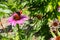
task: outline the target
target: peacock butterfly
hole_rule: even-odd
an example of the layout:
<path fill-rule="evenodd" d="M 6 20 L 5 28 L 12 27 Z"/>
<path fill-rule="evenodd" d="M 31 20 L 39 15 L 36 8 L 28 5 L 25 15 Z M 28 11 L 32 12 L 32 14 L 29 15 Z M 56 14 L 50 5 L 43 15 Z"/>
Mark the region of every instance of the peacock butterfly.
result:
<path fill-rule="evenodd" d="M 12 17 L 16 20 L 22 19 L 21 18 L 22 11 L 18 11 L 20 12 L 16 12 L 16 14 Z"/>

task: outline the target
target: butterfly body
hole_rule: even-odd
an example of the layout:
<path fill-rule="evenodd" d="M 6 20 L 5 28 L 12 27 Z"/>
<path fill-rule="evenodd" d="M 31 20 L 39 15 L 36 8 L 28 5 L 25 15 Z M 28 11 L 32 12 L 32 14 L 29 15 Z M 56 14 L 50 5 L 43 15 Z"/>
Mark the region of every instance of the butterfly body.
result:
<path fill-rule="evenodd" d="M 12 17 L 16 20 L 22 19 L 21 18 L 21 16 L 22 12 L 16 12 L 16 14 Z"/>

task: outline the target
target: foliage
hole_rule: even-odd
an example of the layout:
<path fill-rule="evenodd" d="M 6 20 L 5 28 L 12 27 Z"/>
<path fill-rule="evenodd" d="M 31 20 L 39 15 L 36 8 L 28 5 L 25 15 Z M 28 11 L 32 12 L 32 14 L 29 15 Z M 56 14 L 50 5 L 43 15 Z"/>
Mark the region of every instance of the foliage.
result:
<path fill-rule="evenodd" d="M 37 38 L 37 40 L 48 40 L 49 38 L 52 37 L 51 33 L 50 33 L 50 29 L 48 23 L 49 22 L 48 19 L 54 19 L 57 18 L 60 21 L 60 12 L 58 12 L 58 7 L 60 7 L 60 0 L 0 0 L 0 18 L 2 18 L 2 17 L 9 17 L 11 13 L 12 14 L 13 12 L 16 12 L 16 11 L 22 10 L 22 13 L 28 15 L 30 18 L 23 26 L 22 28 L 20 27 L 20 30 L 18 26 L 17 27 L 13 27 L 13 32 L 14 32 L 14 34 L 11 33 L 12 34 L 12 37 L 11 38 L 10 37 L 8 37 L 9 36 L 7 32 L 5 35 L 7 34 L 7 36 L 5 36 L 5 37 L 3 36 L 3 37 L 1 37 L 1 40 L 19 40 L 19 37 L 20 37 L 20 40 L 32 40 L 33 36 L 35 36 Z M 37 17 L 41 15 L 42 18 L 39 17 Z M 17 28 L 18 28 L 18 29 Z M 19 29 L 19 30 L 18 30 Z M 18 30 L 18 31 L 17 30 Z"/>

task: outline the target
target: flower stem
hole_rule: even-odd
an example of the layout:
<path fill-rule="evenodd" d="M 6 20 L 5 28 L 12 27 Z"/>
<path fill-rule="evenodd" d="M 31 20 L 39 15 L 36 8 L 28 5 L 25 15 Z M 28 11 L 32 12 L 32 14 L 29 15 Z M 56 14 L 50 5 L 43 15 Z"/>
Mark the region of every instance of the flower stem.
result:
<path fill-rule="evenodd" d="M 58 36 L 60 36 L 60 32 L 58 30 Z"/>
<path fill-rule="evenodd" d="M 18 31 L 16 32 L 18 32 L 19 40 L 22 40 L 21 35 L 21 31 L 20 33 L 21 29 L 19 27 L 18 23 L 17 26 Z"/>
<path fill-rule="evenodd" d="M 52 30 L 51 33 L 54 38 L 55 37 L 57 36 L 53 33 L 53 32 Z"/>

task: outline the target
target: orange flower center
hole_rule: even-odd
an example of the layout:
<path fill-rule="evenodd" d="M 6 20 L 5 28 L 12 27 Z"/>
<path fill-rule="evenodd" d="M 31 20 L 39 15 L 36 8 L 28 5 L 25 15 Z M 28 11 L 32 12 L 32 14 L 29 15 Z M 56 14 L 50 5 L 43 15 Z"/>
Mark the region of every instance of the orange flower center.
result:
<path fill-rule="evenodd" d="M 60 40 L 60 36 L 58 36 L 57 35 L 56 40 Z"/>
<path fill-rule="evenodd" d="M 13 16 L 14 20 L 20 20 L 22 18 L 18 15 L 14 15 L 16 16 Z"/>

